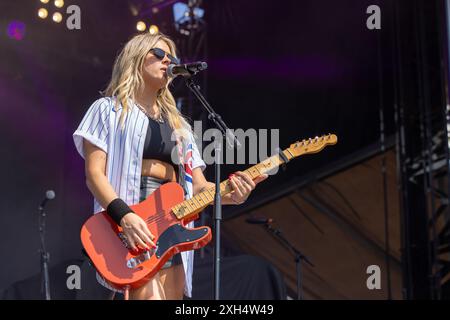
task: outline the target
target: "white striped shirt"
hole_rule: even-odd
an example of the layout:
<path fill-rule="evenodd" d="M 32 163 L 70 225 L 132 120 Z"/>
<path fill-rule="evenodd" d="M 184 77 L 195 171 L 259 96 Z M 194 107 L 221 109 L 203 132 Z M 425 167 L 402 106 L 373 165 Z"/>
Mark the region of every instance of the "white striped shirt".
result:
<path fill-rule="evenodd" d="M 84 159 L 83 144 L 84 138 L 107 153 L 107 164 L 106 173 L 108 180 L 119 197 L 129 205 L 139 204 L 141 174 L 144 143 L 149 122 L 147 116 L 133 103 L 129 103 L 129 110 L 124 121 L 124 130 L 121 129 L 119 120 L 122 109 L 121 104 L 116 110 L 115 105 L 115 98 L 105 97 L 97 100 L 90 106 L 73 136 L 76 149 Z M 192 280 L 194 251 L 186 251 L 181 253 L 185 274 L 185 295 L 191 298 L 192 290 Z M 188 139 L 183 139 L 182 150 L 188 150 L 188 145 L 192 146 L 191 164 L 192 168 L 201 167 L 203 171 L 206 166 L 201 157 L 191 132 Z M 186 199 L 192 198 L 193 192 L 192 179 L 182 179 Z M 105 210 L 94 197 L 94 214 Z M 187 227 L 194 227 L 194 222 L 190 222 Z M 101 281 L 101 283 L 111 289 L 107 284 Z"/>

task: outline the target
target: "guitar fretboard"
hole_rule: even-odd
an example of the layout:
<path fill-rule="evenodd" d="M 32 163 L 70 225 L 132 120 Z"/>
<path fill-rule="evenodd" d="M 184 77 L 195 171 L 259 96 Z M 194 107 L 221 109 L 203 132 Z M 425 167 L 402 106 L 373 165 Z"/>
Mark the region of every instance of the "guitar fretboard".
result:
<path fill-rule="evenodd" d="M 190 199 L 186 200 L 172 208 L 172 210 L 178 219 L 183 219 L 202 210 L 203 209 L 214 202 L 215 192 L 215 186 L 199 193 Z M 274 169 L 284 163 L 281 157 L 277 154 L 243 171 L 246 173 L 253 179 L 254 179 Z M 233 191 L 231 183 L 227 180 L 220 183 L 220 194 L 223 196 Z M 286 150 L 282 151 L 285 156 L 289 161 L 293 156 L 287 148 Z"/>

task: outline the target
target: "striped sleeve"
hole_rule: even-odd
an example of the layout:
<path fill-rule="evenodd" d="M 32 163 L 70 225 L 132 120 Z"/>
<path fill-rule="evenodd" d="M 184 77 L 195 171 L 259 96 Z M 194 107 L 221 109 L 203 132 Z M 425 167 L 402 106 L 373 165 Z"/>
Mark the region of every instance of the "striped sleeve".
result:
<path fill-rule="evenodd" d="M 201 170 L 204 171 L 206 167 L 206 165 L 202 158 L 199 150 L 193 135 L 191 135 L 190 138 L 192 145 L 192 169 L 194 169 L 198 167 L 201 167 Z"/>
<path fill-rule="evenodd" d="M 111 106 L 109 99 L 105 98 L 100 98 L 93 103 L 88 109 L 79 126 L 73 134 L 73 137 L 76 148 L 80 155 L 84 158 L 83 145 L 83 139 L 87 140 L 107 153 L 108 151 L 107 138 L 108 140 L 109 126 L 108 122 Z"/>

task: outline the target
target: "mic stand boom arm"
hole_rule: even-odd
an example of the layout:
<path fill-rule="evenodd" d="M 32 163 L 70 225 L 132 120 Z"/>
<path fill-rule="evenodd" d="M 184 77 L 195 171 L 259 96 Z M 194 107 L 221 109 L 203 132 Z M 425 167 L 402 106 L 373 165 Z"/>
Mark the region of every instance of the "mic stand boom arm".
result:
<path fill-rule="evenodd" d="M 301 269 L 301 261 L 303 260 L 311 266 L 314 267 L 310 260 L 291 244 L 284 236 L 279 229 L 273 228 L 269 223 L 265 223 L 265 228 L 277 238 L 288 248 L 295 254 L 295 258 L 297 275 L 297 299 L 302 301 L 302 283 L 301 278 L 302 274 Z"/>

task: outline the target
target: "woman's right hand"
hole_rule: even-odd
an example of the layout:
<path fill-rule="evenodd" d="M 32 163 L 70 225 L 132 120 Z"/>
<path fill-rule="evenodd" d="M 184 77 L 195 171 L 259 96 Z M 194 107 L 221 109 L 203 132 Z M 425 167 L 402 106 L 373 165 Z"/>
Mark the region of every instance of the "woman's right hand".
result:
<path fill-rule="evenodd" d="M 130 247 L 134 251 L 138 251 L 137 245 L 138 246 L 143 249 L 150 249 L 150 245 L 156 247 L 153 241 L 155 237 L 153 235 L 149 230 L 144 220 L 138 215 L 132 212 L 129 212 L 121 219 L 120 224 L 126 239 Z"/>

